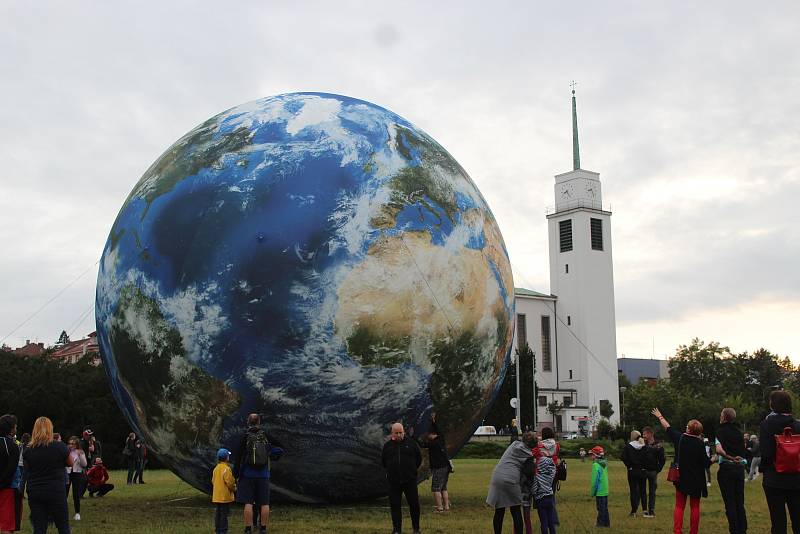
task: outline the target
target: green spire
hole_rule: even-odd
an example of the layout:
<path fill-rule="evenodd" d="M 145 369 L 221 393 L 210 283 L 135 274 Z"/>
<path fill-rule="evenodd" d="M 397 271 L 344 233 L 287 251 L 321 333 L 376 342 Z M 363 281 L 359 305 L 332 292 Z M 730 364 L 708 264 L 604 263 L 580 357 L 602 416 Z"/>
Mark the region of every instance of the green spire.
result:
<path fill-rule="evenodd" d="M 573 142 L 573 164 L 574 170 L 580 169 L 580 164 L 579 143 L 578 138 L 577 115 L 576 107 L 575 88 L 576 82 L 572 81 L 571 85 L 572 89 L 572 120 Z"/>

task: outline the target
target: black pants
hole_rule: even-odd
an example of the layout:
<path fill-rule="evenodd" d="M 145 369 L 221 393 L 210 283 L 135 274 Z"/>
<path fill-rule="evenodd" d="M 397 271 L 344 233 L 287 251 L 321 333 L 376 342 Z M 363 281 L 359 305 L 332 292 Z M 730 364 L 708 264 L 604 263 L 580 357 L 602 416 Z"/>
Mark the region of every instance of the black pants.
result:
<path fill-rule="evenodd" d="M 524 532 L 524 524 L 522 516 L 521 506 L 513 506 L 509 508 L 511 513 L 514 526 L 514 532 L 519 533 Z M 505 508 L 496 508 L 494 512 L 493 523 L 494 534 L 502 534 L 502 529 L 505 512 Z"/>
<path fill-rule="evenodd" d="M 648 506 L 647 508 L 650 513 L 654 513 L 655 509 L 656 494 L 657 486 L 658 475 L 658 471 L 646 471 L 646 478 L 648 490 Z"/>
<path fill-rule="evenodd" d="M 635 513 L 638 509 L 640 502 L 644 511 L 647 505 L 646 490 L 647 479 L 645 470 L 640 469 L 630 469 L 628 472 L 628 480 L 630 495 L 631 513 Z"/>
<path fill-rule="evenodd" d="M 730 534 L 744 534 L 747 530 L 747 521 L 744 503 L 745 470 L 743 466 L 735 464 L 721 464 L 717 474 L 717 478 L 725 508 L 725 512 L 728 520 Z"/>
<path fill-rule="evenodd" d="M 215 534 L 228 534 L 228 517 L 229 515 L 230 503 L 215 503 L 215 518 L 214 522 L 215 528 Z"/>
<path fill-rule="evenodd" d="M 397 484 L 389 483 L 389 501 L 391 509 L 392 524 L 395 531 L 400 532 L 402 525 L 402 518 L 401 497 L 404 493 L 409 507 L 413 530 L 419 530 L 420 524 L 420 507 L 416 480 L 412 480 L 404 483 Z"/>
<path fill-rule="evenodd" d="M 59 534 L 71 534 L 68 518 L 66 494 L 59 491 L 57 495 L 48 495 L 38 496 L 29 494 L 28 504 L 31 511 L 31 519 L 34 534 L 44 534 L 47 532 L 48 522 L 52 519 L 57 529 Z"/>
<path fill-rule="evenodd" d="M 70 472 L 67 488 L 67 494 L 69 493 L 69 489 L 72 488 L 73 504 L 75 514 L 80 514 L 80 508 L 81 496 L 83 495 L 86 478 L 84 473 L 80 472 Z"/>
<path fill-rule="evenodd" d="M 132 484 L 135 471 L 136 471 L 136 460 L 133 455 L 126 456 L 127 472 L 127 484 Z"/>
<path fill-rule="evenodd" d="M 105 483 L 98 486 L 93 486 L 89 485 L 88 489 L 90 497 L 94 496 L 96 493 L 99 498 L 103 496 L 114 489 L 114 485 L 109 483 Z"/>
<path fill-rule="evenodd" d="M 800 534 L 800 489 L 792 489 L 792 490 L 763 486 L 766 499 L 769 510 L 772 527 L 771 534 L 785 534 L 787 526 L 786 513 L 787 507 L 792 524 L 792 532 L 795 534 Z"/>

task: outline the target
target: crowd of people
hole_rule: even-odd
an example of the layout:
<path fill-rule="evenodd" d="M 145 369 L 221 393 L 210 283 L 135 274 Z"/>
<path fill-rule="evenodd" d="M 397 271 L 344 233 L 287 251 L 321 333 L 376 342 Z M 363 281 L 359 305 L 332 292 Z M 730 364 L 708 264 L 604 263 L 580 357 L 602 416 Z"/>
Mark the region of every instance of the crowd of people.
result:
<path fill-rule="evenodd" d="M 665 477 L 674 485 L 673 533 L 682 533 L 686 506 L 690 507 L 690 534 L 700 532 L 701 499 L 708 496 L 710 464 L 718 463 L 717 480 L 731 534 L 745 534 L 748 528 L 744 486 L 761 476 L 773 534 L 787 532 L 787 513 L 794 533 L 800 533 L 800 451 L 798 439 L 800 424 L 792 415 L 791 396 L 780 389 L 770 394 L 770 412 L 762 422 L 758 436 L 744 434 L 736 423 L 736 410 L 728 407 L 722 409 L 713 445 L 705 437 L 702 423 L 694 418 L 676 429 L 657 407 L 651 411 L 675 449 Z M 52 522 L 60 534 L 70 534 L 67 496 L 71 489 L 75 521 L 80 520 L 82 496 L 101 497 L 114 489 L 101 456 L 102 447 L 90 429 L 63 442 L 47 416 L 36 419 L 32 432 L 17 439 L 17 417 L 7 414 L 0 417 L 0 533 L 20 531 L 25 493 L 34 534 L 45 533 Z M 502 532 L 506 509 L 510 513 L 515 534 L 533 533 L 531 511 L 536 509 L 542 534 L 555 534 L 559 525 L 557 494 L 560 483 L 566 479 L 566 463 L 560 459 L 560 447 L 551 428 L 543 428 L 540 436 L 529 430 L 507 447 L 491 475 L 486 502 L 494 511 L 491 528 L 497 534 Z M 233 462 L 231 451 L 223 447 L 216 452 L 217 463 L 211 474 L 215 533 L 227 534 L 230 504 L 242 503 L 245 534 L 269 532 L 271 462 L 280 458 L 284 451 L 270 442 L 257 414 L 250 414 Z M 393 423 L 380 457 L 386 474 L 393 533 L 402 531 L 402 498 L 406 498 L 414 534 L 420 533 L 419 470 L 423 463 L 423 450 L 427 450 L 435 513 L 446 513 L 452 508 L 447 484 L 454 465 L 448 456 L 445 437 L 434 412 L 428 421 L 427 432 L 417 439 L 409 435 L 401 422 Z M 654 518 L 658 480 L 668 462 L 664 448 L 655 438 L 652 426 L 633 431 L 620 456 L 627 473 L 631 517 Z M 604 447 L 597 445 L 579 454 L 592 460 L 588 494 L 596 500 L 596 528 L 610 528 L 608 468 Z M 128 484 L 142 484 L 147 455 L 146 444 L 131 432 L 123 448 L 128 470 Z"/>
<path fill-rule="evenodd" d="M 0 495 L 0 534 L 11 533 L 21 530 L 26 497 L 33 534 L 44 534 L 52 523 L 60 534 L 70 534 L 68 495 L 72 493 L 73 521 L 81 521 L 81 500 L 88 493 L 88 497 L 102 497 L 115 488 L 109 481 L 110 477 L 102 458 L 102 447 L 91 428 L 87 428 L 78 436 L 71 436 L 64 441 L 60 433 L 54 431 L 53 423 L 48 417 L 40 417 L 35 420 L 31 433 L 24 433 L 18 438 L 17 418 L 11 414 L 0 415 Z"/>

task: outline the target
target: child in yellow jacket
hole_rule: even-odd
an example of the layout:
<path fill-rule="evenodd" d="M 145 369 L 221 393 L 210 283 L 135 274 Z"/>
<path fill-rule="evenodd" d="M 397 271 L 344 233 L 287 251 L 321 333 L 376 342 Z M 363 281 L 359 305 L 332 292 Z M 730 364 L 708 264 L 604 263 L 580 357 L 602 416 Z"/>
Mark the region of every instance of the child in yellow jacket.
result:
<path fill-rule="evenodd" d="M 229 461 L 231 452 L 225 448 L 220 448 L 217 453 L 218 463 L 214 469 L 212 475 L 212 501 L 215 505 L 215 534 L 228 534 L 228 519 L 230 503 L 234 501 L 234 494 L 236 487 L 235 481 Z"/>

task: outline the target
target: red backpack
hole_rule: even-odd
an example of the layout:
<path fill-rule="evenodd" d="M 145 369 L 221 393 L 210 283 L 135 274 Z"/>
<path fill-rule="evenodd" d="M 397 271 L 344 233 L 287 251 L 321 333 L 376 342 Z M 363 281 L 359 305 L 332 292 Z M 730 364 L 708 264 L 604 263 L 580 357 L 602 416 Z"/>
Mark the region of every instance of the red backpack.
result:
<path fill-rule="evenodd" d="M 776 450 L 775 463 L 775 470 L 779 473 L 791 473 L 795 474 L 800 473 L 800 434 L 793 434 L 792 427 L 786 426 L 781 434 L 775 435 Z"/>

